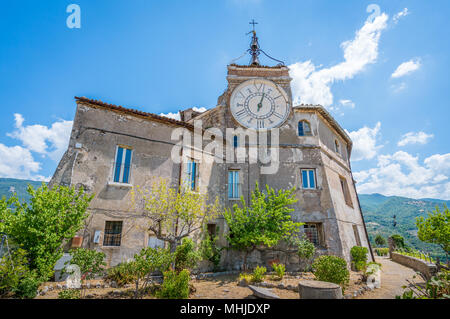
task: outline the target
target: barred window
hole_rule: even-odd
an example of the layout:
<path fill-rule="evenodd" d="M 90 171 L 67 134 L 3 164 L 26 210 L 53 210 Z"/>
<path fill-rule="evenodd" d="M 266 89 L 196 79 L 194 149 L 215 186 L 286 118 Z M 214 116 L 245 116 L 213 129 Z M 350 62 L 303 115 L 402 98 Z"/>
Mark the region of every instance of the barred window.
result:
<path fill-rule="evenodd" d="M 122 226 L 123 222 L 121 221 L 106 221 L 105 226 L 103 245 L 104 246 L 120 246 L 121 244 Z"/>
<path fill-rule="evenodd" d="M 315 246 L 319 246 L 320 244 L 319 228 L 317 224 L 306 224 L 303 226 L 304 232 L 304 233 L 309 241 L 313 243 Z"/>

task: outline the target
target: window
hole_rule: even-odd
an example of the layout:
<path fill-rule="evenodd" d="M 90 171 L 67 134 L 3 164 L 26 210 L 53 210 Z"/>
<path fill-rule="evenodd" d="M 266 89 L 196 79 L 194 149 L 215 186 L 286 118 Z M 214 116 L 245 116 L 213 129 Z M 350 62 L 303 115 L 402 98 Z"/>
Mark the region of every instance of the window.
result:
<path fill-rule="evenodd" d="M 303 120 L 298 123 L 298 135 L 301 136 L 312 136 L 312 133 L 310 123 L 307 121 Z"/>
<path fill-rule="evenodd" d="M 234 135 L 233 138 L 233 147 L 236 148 L 239 146 L 239 140 L 237 135 Z"/>
<path fill-rule="evenodd" d="M 240 197 L 239 177 L 239 171 L 235 170 L 231 171 L 229 171 L 228 178 L 228 198 L 231 199 L 239 199 Z"/>
<path fill-rule="evenodd" d="M 351 207 L 353 208 L 353 205 L 350 194 L 347 181 L 346 180 L 344 177 L 340 177 L 340 182 L 342 190 L 345 200 L 346 204 Z"/>
<path fill-rule="evenodd" d="M 162 240 L 161 240 L 154 236 L 149 236 L 148 238 L 148 242 L 147 246 L 151 248 L 164 248 L 165 246 L 165 242 Z"/>
<path fill-rule="evenodd" d="M 198 178 L 199 172 L 198 167 L 200 165 L 196 162 L 192 160 L 191 160 L 187 163 L 186 170 L 187 179 L 186 181 L 191 190 L 197 190 L 198 184 Z"/>
<path fill-rule="evenodd" d="M 122 221 L 106 221 L 105 226 L 103 245 L 104 246 L 120 246 L 121 244 L 122 225 Z"/>
<path fill-rule="evenodd" d="M 315 174 L 315 170 L 313 169 L 302 169 L 301 171 L 302 181 L 302 185 L 303 189 L 315 189 L 316 187 Z"/>
<path fill-rule="evenodd" d="M 355 235 L 356 244 L 357 246 L 361 246 L 361 242 L 358 229 L 356 225 L 351 226 L 353 227 L 354 237 Z"/>
<path fill-rule="evenodd" d="M 207 226 L 207 230 L 210 237 L 211 238 L 213 238 L 216 234 L 216 224 L 208 224 Z"/>
<path fill-rule="evenodd" d="M 129 182 L 131 163 L 132 154 L 132 150 L 121 146 L 117 146 L 116 155 L 116 159 L 114 167 L 114 182 L 119 183 L 123 183 L 128 184 Z"/>
<path fill-rule="evenodd" d="M 340 145 L 338 141 L 339 140 L 335 140 L 335 152 L 339 154 L 340 154 Z"/>
<path fill-rule="evenodd" d="M 305 233 L 306 238 L 316 246 L 320 246 L 321 242 L 320 233 L 321 224 L 307 223 L 303 226 L 304 235 Z"/>

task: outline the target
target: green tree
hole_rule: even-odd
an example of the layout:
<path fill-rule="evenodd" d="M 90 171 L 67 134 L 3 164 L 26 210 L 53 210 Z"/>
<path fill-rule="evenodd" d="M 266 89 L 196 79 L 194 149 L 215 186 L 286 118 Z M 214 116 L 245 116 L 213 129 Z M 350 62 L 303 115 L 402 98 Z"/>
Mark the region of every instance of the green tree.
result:
<path fill-rule="evenodd" d="M 295 210 L 288 206 L 296 202 L 294 189 L 286 190 L 279 190 L 278 192 L 266 185 L 266 192 L 261 192 L 257 182 L 255 189 L 252 193 L 250 205 L 249 206 L 241 196 L 241 207 L 235 204 L 232 210 L 226 210 L 224 214 L 225 219 L 229 228 L 229 232 L 226 236 L 231 247 L 245 252 L 244 259 L 244 267 L 246 267 L 247 257 L 257 246 L 262 245 L 268 247 L 272 247 L 278 244 L 282 240 L 288 239 L 299 232 L 299 228 L 303 223 L 295 223 L 289 214 Z"/>
<path fill-rule="evenodd" d="M 181 245 L 177 246 L 175 253 L 175 271 L 179 272 L 184 269 L 194 269 L 197 265 L 201 258 L 200 252 L 196 251 L 195 244 L 191 238 L 184 238 Z"/>
<path fill-rule="evenodd" d="M 178 190 L 170 187 L 167 179 L 161 179 L 152 184 L 150 189 L 144 189 L 138 186 L 132 190 L 132 201 L 135 206 L 139 206 L 143 209 L 144 216 L 148 218 L 149 222 L 146 227 L 154 233 L 158 239 L 165 241 L 169 243 L 171 252 L 174 252 L 177 246 L 181 244 L 182 239 L 203 228 L 205 224 L 214 219 L 220 213 L 220 208 L 218 198 L 210 205 L 207 194 L 203 194 L 190 189 L 189 187 L 182 187 Z"/>
<path fill-rule="evenodd" d="M 421 217 L 416 218 L 416 225 L 418 229 L 418 236 L 420 240 L 425 242 L 437 244 L 445 251 L 448 261 L 448 257 L 450 249 L 450 212 L 447 206 L 445 204 L 443 213 L 437 206 L 434 212 L 429 212 L 427 218 Z"/>
<path fill-rule="evenodd" d="M 36 269 L 40 278 L 44 281 L 49 279 L 53 274 L 53 268 L 58 259 L 62 258 L 63 250 L 63 244 L 74 236 L 82 227 L 87 214 L 86 210 L 94 195 L 86 195 L 82 188 L 76 190 L 72 187 L 56 186 L 50 190 L 44 182 L 40 188 L 34 189 L 30 184 L 27 190 L 31 197 L 30 203 L 21 203 L 15 195 L 7 201 L 8 206 L 5 210 L 5 199 L 0 200 L 0 218 L 2 222 L 1 231 L 5 232 L 15 243 L 27 252 L 30 269 Z"/>
<path fill-rule="evenodd" d="M 382 235 L 378 234 L 377 235 L 375 238 L 375 242 L 377 246 L 382 247 L 386 245 L 386 240 Z"/>

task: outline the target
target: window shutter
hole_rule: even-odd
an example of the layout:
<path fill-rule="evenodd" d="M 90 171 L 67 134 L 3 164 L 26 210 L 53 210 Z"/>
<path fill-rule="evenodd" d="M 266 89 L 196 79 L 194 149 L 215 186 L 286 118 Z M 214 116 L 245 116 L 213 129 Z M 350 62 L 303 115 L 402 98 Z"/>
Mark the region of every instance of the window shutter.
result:
<path fill-rule="evenodd" d="M 298 124 L 298 132 L 299 136 L 304 136 L 304 134 L 303 121 L 300 121 Z"/>
<path fill-rule="evenodd" d="M 309 170 L 309 184 L 310 188 L 315 188 L 315 181 L 314 170 Z"/>
<path fill-rule="evenodd" d="M 123 154 L 123 149 L 122 147 L 118 147 L 117 150 L 116 162 L 114 176 L 114 182 L 120 182 L 120 177 L 121 169 Z"/>
<path fill-rule="evenodd" d="M 125 160 L 124 170 L 123 177 L 123 183 L 128 183 L 129 181 L 129 176 L 131 165 L 131 160 L 132 150 L 130 149 L 126 149 Z"/>
<path fill-rule="evenodd" d="M 307 172 L 306 170 L 302 170 L 302 182 L 303 188 L 308 188 L 308 179 Z"/>

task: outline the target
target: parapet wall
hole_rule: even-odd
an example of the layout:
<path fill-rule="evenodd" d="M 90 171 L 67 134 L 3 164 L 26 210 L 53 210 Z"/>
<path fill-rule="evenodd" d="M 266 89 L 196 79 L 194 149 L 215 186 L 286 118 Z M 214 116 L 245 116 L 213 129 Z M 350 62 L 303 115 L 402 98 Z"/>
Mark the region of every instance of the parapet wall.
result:
<path fill-rule="evenodd" d="M 437 270 L 437 269 L 436 265 L 414 257 L 408 256 L 393 252 L 391 252 L 391 258 L 393 261 L 415 270 L 421 273 L 425 276 L 427 280 L 431 279 L 432 276 L 436 274 Z"/>

